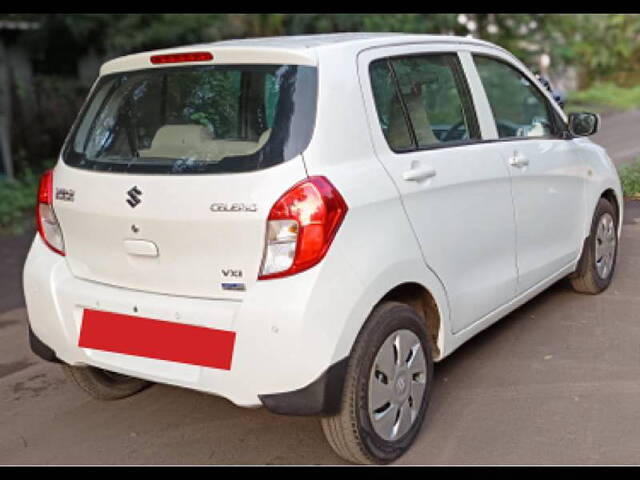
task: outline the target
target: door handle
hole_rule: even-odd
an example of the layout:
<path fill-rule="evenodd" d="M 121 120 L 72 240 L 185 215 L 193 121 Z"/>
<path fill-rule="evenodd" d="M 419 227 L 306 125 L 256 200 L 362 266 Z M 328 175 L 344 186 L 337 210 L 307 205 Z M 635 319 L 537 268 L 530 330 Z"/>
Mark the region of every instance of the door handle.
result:
<path fill-rule="evenodd" d="M 509 164 L 514 167 L 520 168 L 529 165 L 529 159 L 524 156 L 516 152 L 514 152 L 513 157 L 512 155 L 509 159 Z"/>
<path fill-rule="evenodd" d="M 403 173 L 403 179 L 406 181 L 418 181 L 433 177 L 436 175 L 435 169 L 428 167 L 420 167 L 418 168 L 413 168 L 404 172 Z"/>

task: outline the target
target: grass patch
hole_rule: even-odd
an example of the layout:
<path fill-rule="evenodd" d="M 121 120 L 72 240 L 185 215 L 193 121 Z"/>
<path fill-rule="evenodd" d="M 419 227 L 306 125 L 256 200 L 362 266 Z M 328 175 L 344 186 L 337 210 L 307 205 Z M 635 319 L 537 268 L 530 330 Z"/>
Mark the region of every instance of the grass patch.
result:
<path fill-rule="evenodd" d="M 567 113 L 587 110 L 602 113 L 613 110 L 618 111 L 622 111 L 636 109 L 640 109 L 640 86 L 628 87 L 621 87 L 612 83 L 598 83 L 585 90 L 572 92 L 567 95 L 566 109 Z"/>
<path fill-rule="evenodd" d="M 624 165 L 619 168 L 619 174 L 623 190 L 624 196 L 640 199 L 640 159 L 631 164 Z"/>
<path fill-rule="evenodd" d="M 28 229 L 34 227 L 34 213 L 39 177 L 28 170 L 22 177 L 15 179 L 9 179 L 0 177 L 0 234 L 16 235 L 24 232 Z"/>

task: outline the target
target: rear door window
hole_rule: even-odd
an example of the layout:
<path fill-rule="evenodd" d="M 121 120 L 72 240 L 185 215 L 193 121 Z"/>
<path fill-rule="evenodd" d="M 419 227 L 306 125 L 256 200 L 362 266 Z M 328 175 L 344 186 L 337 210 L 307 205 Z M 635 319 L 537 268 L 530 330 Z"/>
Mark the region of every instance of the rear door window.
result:
<path fill-rule="evenodd" d="M 409 121 L 399 96 L 397 86 L 393 72 L 387 60 L 383 59 L 370 63 L 370 77 L 378 118 L 384 135 L 391 149 L 395 151 L 406 151 L 415 149 L 415 144 Z"/>
<path fill-rule="evenodd" d="M 377 60 L 370 65 L 370 76 L 378 117 L 389 146 L 395 151 L 403 151 L 466 143 L 480 139 L 480 135 L 468 87 L 458 60 L 456 54 L 430 54 L 428 55 L 416 55 Z"/>

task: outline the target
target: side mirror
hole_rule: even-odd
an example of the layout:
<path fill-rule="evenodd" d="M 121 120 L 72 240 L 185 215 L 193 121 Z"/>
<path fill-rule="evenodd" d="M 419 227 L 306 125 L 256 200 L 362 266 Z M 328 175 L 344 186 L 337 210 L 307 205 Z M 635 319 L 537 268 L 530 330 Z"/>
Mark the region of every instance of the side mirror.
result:
<path fill-rule="evenodd" d="M 571 113 L 568 117 L 568 126 L 571 133 L 576 136 L 589 136 L 594 134 L 597 132 L 600 125 L 600 118 L 597 114 L 586 112 L 581 112 L 579 113 Z"/>

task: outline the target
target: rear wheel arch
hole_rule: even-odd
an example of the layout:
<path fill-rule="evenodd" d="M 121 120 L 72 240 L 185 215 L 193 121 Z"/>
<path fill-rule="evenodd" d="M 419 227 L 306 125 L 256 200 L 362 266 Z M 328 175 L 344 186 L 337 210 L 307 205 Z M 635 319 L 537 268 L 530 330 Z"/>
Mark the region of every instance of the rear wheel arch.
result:
<path fill-rule="evenodd" d="M 430 346 L 429 333 L 420 315 L 409 304 L 393 300 L 385 300 L 376 304 L 359 333 L 351 353 L 345 378 L 339 411 L 333 415 L 321 417 L 321 426 L 329 443 L 337 454 L 348 461 L 360 464 L 386 464 L 402 455 L 412 444 L 421 427 L 431 396 L 433 381 L 433 356 Z M 418 361 L 412 368 L 410 358 L 423 359 L 422 365 Z M 393 342 L 393 356 L 389 354 L 389 341 Z M 384 420 L 376 415 L 386 409 Z M 413 376 L 416 366 L 421 379 Z M 421 348 L 409 346 L 417 340 Z M 383 384 L 388 385 L 392 390 L 379 387 Z M 371 387 L 375 381 L 378 387 Z M 401 429 L 396 438 L 397 429 Z M 414 352 L 407 356 L 407 352 Z"/>
<path fill-rule="evenodd" d="M 274 413 L 293 415 L 335 415 L 340 412 L 342 395 L 346 380 L 348 363 L 354 354 L 354 350 L 358 341 L 374 313 L 387 304 L 400 303 L 408 307 L 415 312 L 422 321 L 426 331 L 432 361 L 441 358 L 441 343 L 439 339 L 441 331 L 441 313 L 435 298 L 429 290 L 421 284 L 416 282 L 404 282 L 390 289 L 374 304 L 367 310 L 364 319 L 357 330 L 346 355 L 334 363 L 311 383 L 297 390 L 272 394 L 260 395 L 260 400 L 267 409 Z"/>
<path fill-rule="evenodd" d="M 410 307 L 424 320 L 426 328 L 429 334 L 430 345 L 434 359 L 440 358 L 441 354 L 441 347 L 439 339 L 442 327 L 442 316 L 434 295 L 424 286 L 415 282 L 407 282 L 398 285 L 387 292 L 372 309 L 385 302 L 394 301 L 406 304 Z"/>

